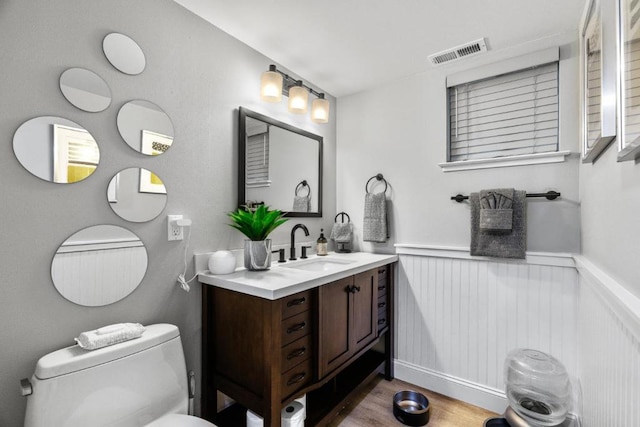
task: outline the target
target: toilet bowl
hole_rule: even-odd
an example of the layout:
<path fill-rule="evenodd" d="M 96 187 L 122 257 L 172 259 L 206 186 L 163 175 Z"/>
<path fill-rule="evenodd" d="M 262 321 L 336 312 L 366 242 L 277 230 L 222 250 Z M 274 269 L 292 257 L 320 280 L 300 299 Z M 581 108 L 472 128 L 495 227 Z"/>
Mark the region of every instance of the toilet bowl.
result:
<path fill-rule="evenodd" d="M 84 350 L 77 345 L 55 351 L 40 358 L 30 380 L 23 380 L 23 394 L 27 395 L 27 407 L 25 415 L 25 427 L 84 427 L 88 426 L 149 427 L 216 427 L 207 421 L 188 414 L 189 394 L 186 366 L 178 328 L 168 324 L 149 325 L 140 338 L 91 351 Z"/>

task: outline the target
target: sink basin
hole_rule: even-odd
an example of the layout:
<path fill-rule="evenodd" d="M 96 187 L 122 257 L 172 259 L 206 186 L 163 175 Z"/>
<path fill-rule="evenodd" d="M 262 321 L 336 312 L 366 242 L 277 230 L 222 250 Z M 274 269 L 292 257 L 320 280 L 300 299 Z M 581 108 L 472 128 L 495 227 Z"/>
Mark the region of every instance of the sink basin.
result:
<path fill-rule="evenodd" d="M 280 267 L 296 269 L 308 271 L 330 271 L 344 266 L 355 262 L 351 260 L 334 259 L 336 258 L 328 259 L 319 257 L 306 260 L 299 261 L 295 261 L 289 264 L 285 264 L 280 266 Z"/>

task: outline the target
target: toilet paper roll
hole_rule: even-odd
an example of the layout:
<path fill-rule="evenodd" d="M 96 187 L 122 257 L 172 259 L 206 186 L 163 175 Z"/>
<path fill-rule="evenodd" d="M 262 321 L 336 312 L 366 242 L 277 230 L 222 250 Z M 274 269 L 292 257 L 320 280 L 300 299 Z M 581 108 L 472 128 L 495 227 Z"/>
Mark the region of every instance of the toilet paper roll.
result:
<path fill-rule="evenodd" d="M 263 427 L 263 418 L 262 418 L 256 414 L 249 410 L 247 410 L 246 419 L 246 423 L 247 427 Z"/>
<path fill-rule="evenodd" d="M 306 420 L 306 395 L 305 393 L 302 397 L 295 399 L 295 400 L 303 405 L 303 419 Z"/>
<path fill-rule="evenodd" d="M 304 427 L 304 407 L 301 403 L 297 401 L 293 401 L 282 410 L 281 415 L 281 427 Z"/>

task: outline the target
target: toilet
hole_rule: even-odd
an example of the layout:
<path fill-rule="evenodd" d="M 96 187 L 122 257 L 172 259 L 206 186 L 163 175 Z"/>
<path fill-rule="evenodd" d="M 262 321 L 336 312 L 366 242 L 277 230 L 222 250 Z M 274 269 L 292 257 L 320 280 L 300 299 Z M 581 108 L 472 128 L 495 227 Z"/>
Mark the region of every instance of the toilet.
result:
<path fill-rule="evenodd" d="M 58 350 L 46 355 L 39 360 L 31 380 L 22 380 L 23 394 L 28 396 L 24 427 L 102 426 L 119 427 L 216 427 L 207 421 L 187 414 L 189 405 L 189 389 L 184 355 L 178 327 L 168 324 L 148 325 L 142 337 L 92 351 L 87 351 L 76 345 Z"/>

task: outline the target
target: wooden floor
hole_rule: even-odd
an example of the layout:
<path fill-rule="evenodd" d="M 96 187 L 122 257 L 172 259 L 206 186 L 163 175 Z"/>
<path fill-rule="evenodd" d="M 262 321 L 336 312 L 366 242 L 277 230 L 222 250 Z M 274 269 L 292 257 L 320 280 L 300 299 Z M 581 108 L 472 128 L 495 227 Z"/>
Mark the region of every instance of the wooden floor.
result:
<path fill-rule="evenodd" d="M 327 427 L 364 427 L 381 426 L 388 427 L 403 426 L 403 424 L 396 420 L 393 414 L 392 398 L 395 393 L 402 390 L 413 390 L 423 393 L 429 400 L 431 409 L 430 414 L 430 420 L 427 427 L 481 427 L 486 419 L 496 415 L 490 411 L 468 404 L 447 397 L 406 383 L 398 380 L 386 381 L 380 377 L 369 384 L 357 397 L 352 404 L 344 408 L 339 417 L 331 422 Z"/>

